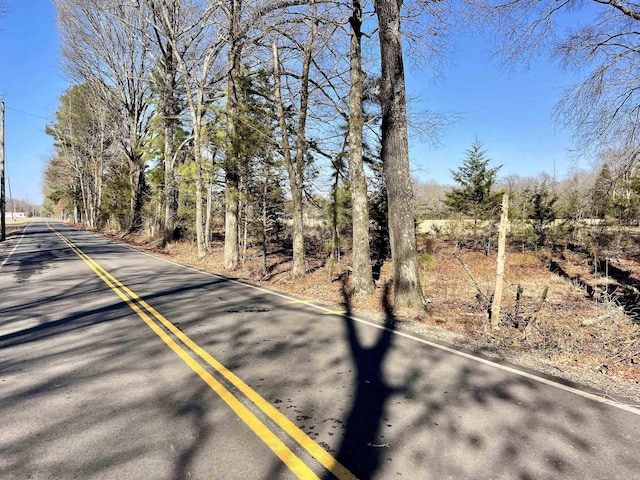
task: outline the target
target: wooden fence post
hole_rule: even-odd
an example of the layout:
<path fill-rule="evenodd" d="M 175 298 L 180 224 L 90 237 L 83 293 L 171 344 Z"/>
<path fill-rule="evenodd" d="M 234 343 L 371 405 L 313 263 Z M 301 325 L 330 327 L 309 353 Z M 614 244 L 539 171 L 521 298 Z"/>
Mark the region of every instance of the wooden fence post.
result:
<path fill-rule="evenodd" d="M 508 193 L 504 193 L 502 201 L 502 210 L 499 229 L 497 266 L 495 287 L 491 309 L 491 323 L 494 328 L 498 328 L 500 320 L 500 312 L 504 278 L 504 272 L 506 252 L 506 235 L 508 223 L 508 204 L 509 198 Z"/>

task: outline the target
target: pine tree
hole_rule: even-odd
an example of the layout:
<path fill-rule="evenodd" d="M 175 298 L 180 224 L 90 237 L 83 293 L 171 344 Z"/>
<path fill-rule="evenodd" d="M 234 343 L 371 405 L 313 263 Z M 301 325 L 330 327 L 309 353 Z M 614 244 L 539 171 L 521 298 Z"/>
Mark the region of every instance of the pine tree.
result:
<path fill-rule="evenodd" d="M 614 214 L 623 224 L 630 225 L 637 225 L 640 217 L 640 167 L 633 165 L 621 177 L 617 190 L 613 196 L 611 203 L 611 208 Z"/>
<path fill-rule="evenodd" d="M 611 193 L 613 182 L 611 171 L 608 163 L 604 163 L 598 176 L 596 179 L 592 192 L 592 213 L 594 217 L 604 219 L 609 212 L 611 200 Z"/>
<path fill-rule="evenodd" d="M 457 171 L 451 171 L 454 180 L 459 186 L 446 193 L 445 203 L 451 210 L 473 218 L 475 222 L 495 216 L 499 210 L 502 192 L 493 192 L 492 189 L 495 183 L 497 173 L 502 166 L 489 168 L 490 159 L 485 156 L 486 150 L 482 149 L 482 143 L 476 140 L 466 152 L 466 157 Z"/>
<path fill-rule="evenodd" d="M 558 200 L 558 196 L 551 193 L 544 182 L 530 189 L 526 189 L 524 193 L 528 198 L 528 218 L 533 221 L 533 229 L 539 245 L 544 245 L 546 241 L 546 234 L 548 229 L 557 217 L 557 213 L 555 204 Z"/>

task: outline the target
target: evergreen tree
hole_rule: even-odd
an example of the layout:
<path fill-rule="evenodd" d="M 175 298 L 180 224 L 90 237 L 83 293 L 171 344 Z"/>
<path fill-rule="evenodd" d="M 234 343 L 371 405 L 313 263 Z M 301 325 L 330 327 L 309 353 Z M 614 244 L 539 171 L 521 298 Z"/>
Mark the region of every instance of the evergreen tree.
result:
<path fill-rule="evenodd" d="M 454 180 L 459 186 L 446 193 L 445 203 L 451 210 L 473 218 L 475 222 L 480 220 L 494 217 L 499 210 L 501 202 L 502 192 L 492 192 L 496 179 L 496 175 L 501 166 L 489 168 L 490 159 L 485 156 L 486 151 L 482 149 L 482 143 L 476 140 L 466 152 L 466 157 L 457 171 L 451 171 Z"/>
<path fill-rule="evenodd" d="M 389 257 L 391 253 L 389 235 L 389 228 L 388 207 L 386 183 L 379 158 L 376 158 L 371 161 L 372 174 L 370 178 L 372 186 L 372 192 L 369 199 L 369 206 L 371 222 L 371 250 L 376 261 L 376 273 L 373 275 L 375 280 L 379 279 L 380 269 L 385 259 Z"/>
<path fill-rule="evenodd" d="M 239 163 L 236 172 L 239 176 L 237 192 L 238 196 L 238 212 L 240 261 L 245 262 L 247 249 L 253 241 L 261 246 L 263 263 L 262 268 L 263 277 L 268 274 L 268 247 L 283 228 L 280 219 L 285 209 L 285 202 L 283 170 L 284 166 L 273 150 L 272 132 L 275 128 L 276 120 L 273 105 L 273 89 L 270 72 L 260 69 L 252 69 L 248 66 L 243 66 L 237 79 L 237 94 L 240 101 L 236 106 L 234 131 L 236 135 L 236 141 L 233 146 L 235 158 Z"/>
<path fill-rule="evenodd" d="M 614 215 L 626 225 L 633 225 L 637 224 L 640 217 L 640 169 L 633 165 L 623 176 L 620 180 L 619 191 L 612 199 L 611 206 Z"/>
<path fill-rule="evenodd" d="M 546 241 L 546 234 L 548 229 L 557 217 L 557 213 L 555 204 L 558 200 L 558 196 L 551 193 L 544 182 L 525 190 L 525 194 L 528 198 L 528 218 L 533 221 L 533 228 L 537 241 L 538 245 L 544 245 Z"/>
<path fill-rule="evenodd" d="M 613 182 L 611 171 L 608 163 L 604 163 L 598 176 L 596 179 L 592 192 L 592 213 L 595 218 L 600 218 L 604 219 L 609 212 L 611 200 L 611 193 Z"/>

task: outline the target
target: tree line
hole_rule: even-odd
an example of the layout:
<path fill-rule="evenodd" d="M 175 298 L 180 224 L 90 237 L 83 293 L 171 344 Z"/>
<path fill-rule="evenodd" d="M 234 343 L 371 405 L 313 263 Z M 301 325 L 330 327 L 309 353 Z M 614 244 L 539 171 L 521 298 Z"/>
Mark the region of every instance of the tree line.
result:
<path fill-rule="evenodd" d="M 199 258 L 206 256 L 209 243 L 217 234 L 224 242 L 224 267 L 236 269 L 250 241 L 261 247 L 264 263 L 273 242 L 285 237 L 292 259 L 291 279 L 304 275 L 312 215 L 324 218 L 332 227 L 330 255 L 339 255 L 340 222 L 348 218 L 352 260 L 352 295 L 368 293 L 373 289 L 371 259 L 390 250 L 396 311 L 420 311 L 426 307 L 417 267 L 413 189 L 409 164 L 407 99 L 404 76 L 404 52 L 417 53 L 436 67 L 446 57 L 455 28 L 469 18 L 503 37 L 498 44 L 507 61 L 518 61 L 549 42 L 567 65 L 596 65 L 594 72 L 559 105 L 559 119 L 574 123 L 586 146 L 602 149 L 612 142 L 630 152 L 636 143 L 633 116 L 634 78 L 627 78 L 628 97 L 615 96 L 621 84 L 607 79 L 629 75 L 624 66 L 635 59 L 634 7 L 611 2 L 599 6 L 607 20 L 558 36 L 553 19 L 565 9 L 554 1 L 475 2 L 367 0 L 56 0 L 64 68 L 73 84 L 61 98 L 56 115 L 47 128 L 55 142 L 55 153 L 45 170 L 44 189 L 52 207 L 96 229 L 111 226 L 128 233 L 145 229 L 167 242 L 184 235 L 195 239 Z M 420 127 L 432 134 L 441 124 L 435 115 Z M 587 90 L 598 78 L 602 83 L 597 91 Z M 598 105 L 598 118 L 588 105 Z"/>
<path fill-rule="evenodd" d="M 430 219 L 470 219 L 477 228 L 479 222 L 485 227 L 492 228 L 500 213 L 501 195 L 508 192 L 510 199 L 509 217 L 512 223 L 511 236 L 513 241 L 524 243 L 534 247 L 547 245 L 550 240 L 562 243 L 582 226 L 590 225 L 609 226 L 640 226 L 640 163 L 634 150 L 606 149 L 595 159 L 591 169 L 576 169 L 559 178 L 544 172 L 535 177 L 524 177 L 517 175 L 499 177 L 500 165 L 493 167 L 482 142 L 476 141 L 467 151 L 458 169 L 452 171 L 453 185 L 441 185 L 434 182 L 423 183 L 416 181 L 415 215 L 418 221 Z"/>

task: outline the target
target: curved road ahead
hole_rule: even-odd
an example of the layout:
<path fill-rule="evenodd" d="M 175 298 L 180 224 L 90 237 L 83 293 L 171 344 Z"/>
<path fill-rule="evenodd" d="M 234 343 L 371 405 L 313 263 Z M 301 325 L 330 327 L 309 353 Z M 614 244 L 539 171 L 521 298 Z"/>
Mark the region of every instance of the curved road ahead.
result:
<path fill-rule="evenodd" d="M 393 331 L 393 318 L 382 328 L 337 312 L 307 302 L 166 262 L 59 223 L 33 222 L 21 237 L 12 237 L 0 259 L 0 476 L 4 479 L 390 479 L 640 479 L 640 411 L 579 392 L 556 382 Z"/>

